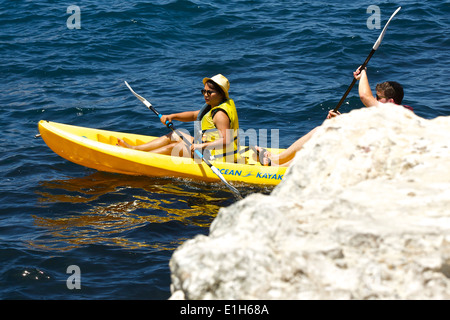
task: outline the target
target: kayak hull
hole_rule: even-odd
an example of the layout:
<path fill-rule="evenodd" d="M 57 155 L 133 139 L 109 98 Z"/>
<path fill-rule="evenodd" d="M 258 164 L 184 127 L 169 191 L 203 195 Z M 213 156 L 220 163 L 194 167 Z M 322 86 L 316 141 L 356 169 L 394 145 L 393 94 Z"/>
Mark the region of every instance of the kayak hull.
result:
<path fill-rule="evenodd" d="M 162 177 L 187 178 L 197 180 L 214 182 L 220 180 L 205 163 L 197 159 L 164 155 L 130 149 L 117 146 L 117 138 L 123 139 L 131 145 L 142 144 L 157 138 L 156 137 L 82 127 L 41 120 L 38 125 L 40 135 L 49 148 L 58 155 L 71 162 L 100 171 L 132 175 Z M 256 159 L 256 155 L 250 150 L 242 154 L 244 163 L 232 163 L 212 161 L 213 165 L 219 170 L 228 182 L 239 182 L 262 185 L 276 185 L 280 183 L 286 171 L 287 167 L 275 167 L 261 166 Z M 273 153 L 280 153 L 283 149 L 268 149 Z"/>

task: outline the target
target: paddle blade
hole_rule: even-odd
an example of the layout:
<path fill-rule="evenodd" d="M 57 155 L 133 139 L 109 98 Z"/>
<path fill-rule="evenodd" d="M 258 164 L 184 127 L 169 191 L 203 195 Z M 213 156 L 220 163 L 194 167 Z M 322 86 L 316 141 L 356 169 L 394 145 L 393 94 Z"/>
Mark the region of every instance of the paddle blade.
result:
<path fill-rule="evenodd" d="M 243 199 L 243 198 L 238 190 L 227 182 L 223 176 L 217 168 L 213 166 L 210 166 L 211 169 L 222 181 L 234 194 L 238 199 Z"/>
<path fill-rule="evenodd" d="M 147 100 L 138 94 L 134 92 L 134 91 L 131 87 L 127 82 L 128 81 L 124 81 L 126 85 L 133 94 L 142 102 L 149 108 L 153 107 L 152 106 Z"/>
<path fill-rule="evenodd" d="M 381 43 L 381 42 L 383 39 L 386 32 L 386 30 L 389 24 L 395 15 L 400 11 L 401 7 L 399 7 L 391 16 L 390 18 L 383 29 L 383 30 L 379 37 L 375 43 L 373 47 L 373 50 L 377 50 Z"/>

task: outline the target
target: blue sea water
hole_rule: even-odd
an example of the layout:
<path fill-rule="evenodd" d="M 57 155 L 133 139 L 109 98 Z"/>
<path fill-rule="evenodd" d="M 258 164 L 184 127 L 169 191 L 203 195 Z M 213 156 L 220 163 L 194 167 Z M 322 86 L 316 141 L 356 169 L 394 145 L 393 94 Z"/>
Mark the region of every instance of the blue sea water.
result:
<path fill-rule="evenodd" d="M 204 103 L 200 94 L 203 77 L 222 73 L 230 79 L 230 93 L 238 107 L 241 128 L 279 129 L 280 147 L 286 147 L 323 121 L 328 111 L 335 107 L 352 80 L 352 73 L 367 57 L 382 29 L 370 27 L 376 20 L 375 11 L 366 11 L 372 4 L 380 8 L 379 23 L 381 28 L 398 6 L 403 6 L 390 25 L 382 44 L 367 66 L 372 89 L 379 81 L 396 80 L 406 89 L 404 103 L 413 106 L 419 116 L 429 119 L 450 114 L 448 95 L 450 52 L 450 1 L 295 1 L 291 0 L 217 1 L 182 0 L 138 1 L 72 1 L 80 10 L 67 12 L 69 5 L 58 1 L 2 1 L 0 8 L 0 69 L 2 80 L 0 95 L 1 119 L 0 152 L 0 299 L 167 299 L 170 295 L 170 273 L 168 264 L 173 251 L 184 241 L 200 234 L 208 234 L 209 226 L 220 208 L 231 205 L 235 200 L 228 190 L 220 184 L 210 184 L 171 178 L 163 179 L 125 176 L 99 172 L 73 164 L 54 154 L 37 135 L 37 122 L 42 119 L 94 128 L 157 135 L 168 133 L 157 118 L 136 99 L 124 85 L 125 80 L 163 114 L 197 109 Z M 362 107 L 356 85 L 339 111 L 345 112 Z M 68 266 L 78 266 L 81 274 L 79 289 L 67 285 L 73 278 Z M 240 187 L 244 195 L 256 192 L 269 193 L 270 188 Z M 177 124 L 179 128 L 192 129 L 191 124 Z"/>

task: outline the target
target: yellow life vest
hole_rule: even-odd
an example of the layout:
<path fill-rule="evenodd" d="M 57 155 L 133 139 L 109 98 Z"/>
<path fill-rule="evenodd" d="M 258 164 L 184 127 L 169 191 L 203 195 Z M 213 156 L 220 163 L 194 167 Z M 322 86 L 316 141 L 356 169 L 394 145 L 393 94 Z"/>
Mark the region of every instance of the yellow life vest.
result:
<path fill-rule="evenodd" d="M 215 160 L 219 160 L 219 159 L 237 162 L 238 157 L 239 141 L 238 137 L 239 125 L 238 117 L 235 105 L 233 99 L 228 99 L 228 100 L 208 111 L 201 119 L 202 139 L 203 142 L 209 142 L 214 141 L 220 138 L 218 129 L 215 127 L 213 119 L 216 113 L 220 110 L 225 112 L 230 120 L 230 129 L 233 130 L 233 137 L 234 139 L 233 144 L 223 148 L 211 149 L 210 151 Z"/>

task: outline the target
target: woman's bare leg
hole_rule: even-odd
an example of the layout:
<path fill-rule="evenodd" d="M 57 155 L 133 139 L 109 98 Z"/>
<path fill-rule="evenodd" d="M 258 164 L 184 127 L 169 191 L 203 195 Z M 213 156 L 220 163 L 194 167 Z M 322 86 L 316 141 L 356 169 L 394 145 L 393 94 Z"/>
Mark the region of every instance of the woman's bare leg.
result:
<path fill-rule="evenodd" d="M 154 153 L 165 155 L 169 155 L 179 157 L 191 157 L 191 153 L 190 150 L 187 145 L 184 141 L 179 141 L 181 142 L 175 142 L 157 149 L 152 150 L 151 152 Z"/>
<path fill-rule="evenodd" d="M 164 155 L 191 157 L 191 152 L 187 145 L 178 135 L 172 132 L 164 136 L 163 136 L 144 144 L 136 146 L 132 146 L 121 139 L 118 139 L 118 145 L 125 147 L 143 151 L 148 151 Z M 182 132 L 180 132 L 184 137 L 187 140 L 191 143 L 193 143 L 194 138 Z"/>
<path fill-rule="evenodd" d="M 179 140 L 178 136 L 173 134 L 173 132 L 171 132 L 166 135 L 162 136 L 151 141 L 147 143 L 135 146 L 133 146 L 127 143 L 122 139 L 118 139 L 118 145 L 124 147 L 142 151 L 152 151 L 156 149 L 161 148 L 177 141 L 179 141 Z M 173 139 L 175 138 L 176 140 Z"/>

